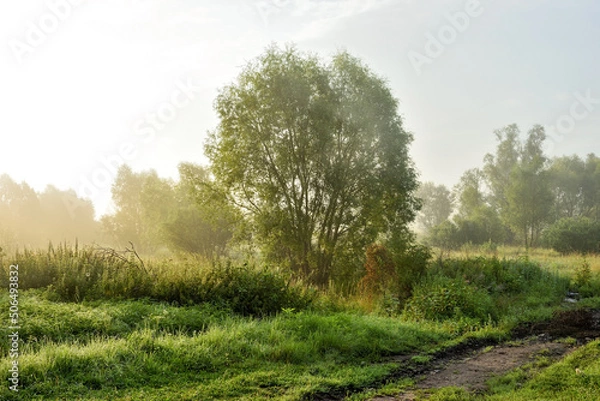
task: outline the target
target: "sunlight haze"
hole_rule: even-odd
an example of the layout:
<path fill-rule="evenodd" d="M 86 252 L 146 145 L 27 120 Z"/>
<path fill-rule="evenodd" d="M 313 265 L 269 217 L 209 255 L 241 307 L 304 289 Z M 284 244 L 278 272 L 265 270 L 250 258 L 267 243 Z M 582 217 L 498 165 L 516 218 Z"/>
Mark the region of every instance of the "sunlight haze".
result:
<path fill-rule="evenodd" d="M 4 2 L 0 7 L 0 29 L 4 43 L 0 57 L 0 92 L 2 147 L 0 170 L 19 182 L 24 181 L 40 192 L 50 183 L 61 189 L 71 188 L 93 201 L 97 216 L 110 212 L 110 186 L 121 158 L 136 171 L 154 169 L 163 177 L 176 177 L 179 162 L 208 163 L 202 151 L 206 134 L 219 124 L 212 106 L 219 89 L 233 81 L 246 63 L 258 56 L 269 44 L 295 44 L 299 50 L 315 52 L 326 59 L 338 50 L 348 50 L 386 80 L 400 102 L 399 111 L 415 140 L 409 149 L 422 180 L 453 186 L 466 169 L 481 166 L 483 155 L 495 148 L 494 130 L 515 122 L 525 131 L 535 123 L 548 127 L 548 155 L 585 154 L 600 151 L 600 46 L 600 4 L 596 1 L 478 1 L 343 0 L 215 1 L 113 0 L 109 1 L 38 1 Z M 103 183 L 90 191 L 87 181 Z"/>

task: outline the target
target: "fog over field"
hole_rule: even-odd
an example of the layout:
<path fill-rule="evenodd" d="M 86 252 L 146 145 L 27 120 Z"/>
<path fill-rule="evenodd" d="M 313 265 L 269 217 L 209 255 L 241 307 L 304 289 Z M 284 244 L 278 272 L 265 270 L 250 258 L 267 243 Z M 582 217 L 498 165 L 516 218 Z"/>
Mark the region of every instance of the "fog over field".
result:
<path fill-rule="evenodd" d="M 26 0 L 0 3 L 0 214 L 0 383 L 0 400 L 161 401 L 439 400 L 488 401 L 571 400 L 598 401 L 600 392 L 600 2 L 596 0 L 78 0 Z"/>
<path fill-rule="evenodd" d="M 162 0 L 124 1 L 30 1 L 0 4 L 0 30 L 4 43 L 0 57 L 0 93 L 2 145 L 0 172 L 41 192 L 51 183 L 60 190 L 74 189 L 78 196 L 93 201 L 96 217 L 115 211 L 110 192 L 119 164 L 126 162 L 135 171 L 155 169 L 160 177 L 176 178 L 179 162 L 208 164 L 203 152 L 205 136 L 219 124 L 212 105 L 221 87 L 232 82 L 246 64 L 271 44 L 294 43 L 300 51 L 315 52 L 325 58 L 339 50 L 348 50 L 386 80 L 399 105 L 406 129 L 415 135 L 410 152 L 422 180 L 453 187 L 465 170 L 483 165 L 483 155 L 494 150 L 496 143 L 493 131 L 516 122 L 524 133 L 535 124 L 544 125 L 548 138 L 545 147 L 548 157 L 600 151 L 600 82 L 598 78 L 600 23 L 600 4 L 592 0 L 567 2 L 557 0 L 515 1 L 480 1 L 338 0 L 166 1 Z"/>

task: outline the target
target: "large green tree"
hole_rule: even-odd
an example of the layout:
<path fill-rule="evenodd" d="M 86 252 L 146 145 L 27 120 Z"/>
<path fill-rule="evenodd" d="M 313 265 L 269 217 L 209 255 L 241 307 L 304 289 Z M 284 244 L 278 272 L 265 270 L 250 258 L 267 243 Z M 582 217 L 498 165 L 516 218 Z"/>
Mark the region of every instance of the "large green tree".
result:
<path fill-rule="evenodd" d="M 182 163 L 179 167 L 180 180 L 176 183 L 172 180 L 159 177 L 154 170 L 135 172 L 127 165 L 120 166 L 112 191 L 116 210 L 114 214 L 104 216 L 102 220 L 105 232 L 112 238 L 110 242 L 120 247 L 125 247 L 132 243 L 140 252 L 153 253 L 168 248 L 174 251 L 180 251 L 197 254 L 210 258 L 224 253 L 226 246 L 233 235 L 238 217 L 234 209 L 223 201 L 211 187 L 211 180 L 206 169 L 190 163 Z"/>
<path fill-rule="evenodd" d="M 464 218 L 469 218 L 482 208 L 487 206 L 487 198 L 484 186 L 485 177 L 483 173 L 480 169 L 474 168 L 464 172 L 460 179 L 458 184 L 454 188 L 454 197 L 457 201 L 458 205 L 458 214 Z"/>
<path fill-rule="evenodd" d="M 582 212 L 583 215 L 590 218 L 595 221 L 600 221 L 600 158 L 592 153 L 587 156 L 585 163 L 585 169 L 582 190 L 583 201 L 582 204 L 583 211 Z"/>
<path fill-rule="evenodd" d="M 163 238 L 162 225 L 168 218 L 175 205 L 175 200 L 172 189 L 173 183 L 168 180 L 161 179 L 154 170 L 135 172 L 127 165 L 122 165 L 118 171 L 116 179 L 112 187 L 112 196 L 115 208 L 115 212 L 102 218 L 103 230 L 109 235 L 112 243 L 119 247 L 125 247 L 132 243 L 140 252 L 149 253 L 157 251 L 164 243 Z"/>
<path fill-rule="evenodd" d="M 269 258 L 286 263 L 297 273 L 320 285 L 327 283 L 335 266 L 343 257 L 363 255 L 367 244 L 384 235 L 406 231 L 407 224 L 414 219 L 418 202 L 412 194 L 417 185 L 416 174 L 407 150 L 413 136 L 404 130 L 398 111 L 398 103 L 384 80 L 372 73 L 362 62 L 345 52 L 338 53 L 326 64 L 315 56 L 301 53 L 294 48 L 271 47 L 262 55 L 247 65 L 234 83 L 222 89 L 215 103 L 220 123 L 210 137 L 206 150 L 217 180 L 227 188 L 231 200 L 244 210 Z"/>

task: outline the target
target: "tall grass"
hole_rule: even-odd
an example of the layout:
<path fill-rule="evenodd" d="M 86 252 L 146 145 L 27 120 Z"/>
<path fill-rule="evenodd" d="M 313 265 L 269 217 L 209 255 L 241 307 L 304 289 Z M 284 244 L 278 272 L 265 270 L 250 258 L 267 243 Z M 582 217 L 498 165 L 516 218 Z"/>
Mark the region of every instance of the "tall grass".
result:
<path fill-rule="evenodd" d="M 381 380 L 399 366 L 384 359 L 388 355 L 426 350 L 454 337 L 440 326 L 414 324 L 384 317 L 346 312 L 327 314 L 316 312 L 284 312 L 275 317 L 260 319 L 224 314 L 219 310 L 206 306 L 179 307 L 142 301 L 116 301 L 101 303 L 53 303 L 44 299 L 40 291 L 26 291 L 23 295 L 23 353 L 20 359 L 21 389 L 18 394 L 10 392 L 6 386 L 0 386 L 0 400 L 60 399 L 112 400 L 129 395 L 134 399 L 160 400 L 167 399 L 193 400 L 200 399 L 300 399 L 320 390 L 366 385 Z M 4 355 L 0 362 L 0 371 L 7 372 L 11 360 Z M 192 384 L 195 391 L 186 395 Z M 7 301 L 7 296 L 3 294 L 1 302 Z"/>
<path fill-rule="evenodd" d="M 55 300 L 74 302 L 103 299 L 139 299 L 146 298 L 183 305 L 210 303 L 244 315 L 262 316 L 279 312 L 284 309 L 304 309 L 312 302 L 313 293 L 308 289 L 293 285 L 281 275 L 271 270 L 246 264 L 237 266 L 229 262 L 210 263 L 202 259 L 174 260 L 163 260 L 144 263 L 135 252 L 120 253 L 112 250 L 74 247 L 62 244 L 57 247 L 50 246 L 47 251 L 34 251 L 26 250 L 0 260 L 3 270 L 0 281 L 3 288 L 8 288 L 8 269 L 11 264 L 19 264 L 19 289 L 46 288 L 55 296 Z"/>
<path fill-rule="evenodd" d="M 567 289 L 575 282 L 593 282 L 593 272 L 583 271 L 573 279 L 525 258 L 474 257 L 439 260 L 430 264 L 404 307 L 372 313 L 357 310 L 355 299 L 342 298 L 334 292 L 319 294 L 286 280 L 281 274 L 267 268 L 227 263 L 210 263 L 199 259 L 141 261 L 136 254 L 61 245 L 44 251 L 25 251 L 0 260 L 5 273 L 10 264 L 19 264 L 21 338 L 23 346 L 21 361 L 22 392 L 15 394 L 0 386 L 0 400 L 124 400 L 128 399 L 163 400 L 229 399 L 233 400 L 306 399 L 323 390 L 338 395 L 359 388 L 379 385 L 402 364 L 387 357 L 414 352 L 429 353 L 470 338 L 504 338 L 516 323 L 549 315 L 553 308 L 559 307 Z M 0 371 L 8 372 L 8 342 L 0 342 Z M 8 305 L 7 290 L 0 290 L 0 303 Z M 6 274 L 2 275 L 2 287 L 7 288 Z M 592 285 L 590 296 L 600 295 Z"/>

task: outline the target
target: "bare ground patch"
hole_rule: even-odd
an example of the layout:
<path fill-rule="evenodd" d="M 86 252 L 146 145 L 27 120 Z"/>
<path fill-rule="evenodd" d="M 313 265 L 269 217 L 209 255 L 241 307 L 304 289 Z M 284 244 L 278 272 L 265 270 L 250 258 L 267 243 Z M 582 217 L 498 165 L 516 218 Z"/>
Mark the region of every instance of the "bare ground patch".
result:
<path fill-rule="evenodd" d="M 431 371 L 427 372 L 417 384 L 415 390 L 437 389 L 447 387 L 460 387 L 475 393 L 481 393 L 487 391 L 486 382 L 494 376 L 503 374 L 534 360 L 536 355 L 542 354 L 556 358 L 561 357 L 574 348 L 563 342 L 548 342 L 537 338 L 525 342 L 521 344 L 505 345 L 481 349 L 473 352 L 469 355 L 440 361 Z M 377 397 L 372 401 L 413 401 L 417 399 L 414 391 L 392 397 Z"/>
<path fill-rule="evenodd" d="M 423 399 L 423 391 L 448 387 L 459 387 L 474 393 L 484 393 L 487 389 L 486 382 L 492 377 L 503 374 L 534 360 L 537 355 L 543 354 L 556 360 L 578 347 L 554 339 L 569 337 L 575 338 L 580 345 L 600 336 L 600 311 L 582 310 L 557 313 L 552 320 L 547 322 L 524 325 L 515 330 L 515 337 L 521 338 L 527 335 L 531 336 L 527 340 L 474 350 L 467 351 L 436 360 L 430 369 L 418 378 L 418 381 L 413 390 L 393 397 L 387 396 L 374 398 L 373 401 L 414 401 L 418 399 Z"/>
<path fill-rule="evenodd" d="M 471 392 L 482 393 L 486 391 L 486 382 L 492 377 L 506 373 L 535 359 L 536 355 L 543 353 L 549 357 L 558 359 L 580 346 L 600 336 L 600 310 L 574 310 L 558 312 L 549 321 L 537 323 L 524 324 L 513 330 L 512 339 L 520 341 L 497 344 L 490 340 L 477 341 L 473 343 L 464 343 L 437 353 L 429 364 L 416 366 L 410 362 L 413 355 L 403 355 L 392 358 L 403 366 L 390 377 L 378 384 L 373 383 L 375 388 L 390 381 L 401 378 L 413 378 L 418 382 L 411 391 L 393 396 L 382 396 L 371 399 L 374 401 L 413 401 L 423 398 L 427 390 L 448 387 L 461 387 Z M 354 388 L 314 394 L 306 399 L 321 401 L 335 401 L 345 399 L 348 394 L 359 393 L 364 390 Z M 576 345 L 571 345 L 557 340 L 569 337 L 576 339 Z"/>

